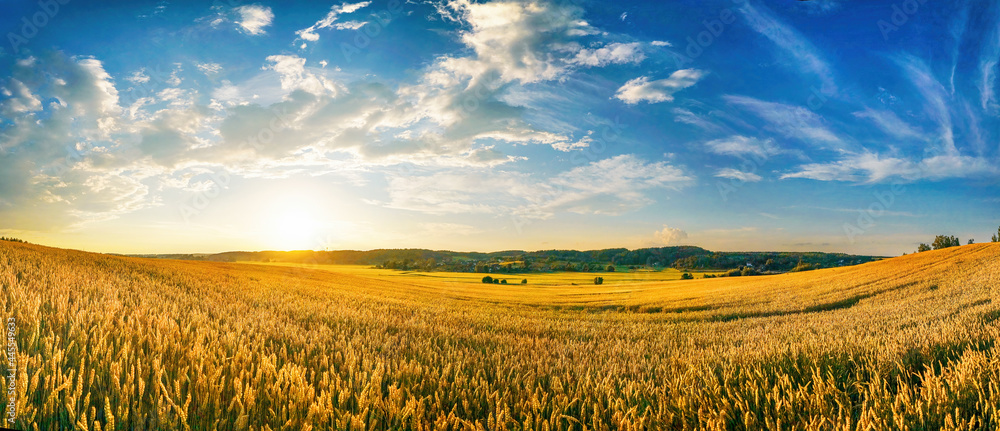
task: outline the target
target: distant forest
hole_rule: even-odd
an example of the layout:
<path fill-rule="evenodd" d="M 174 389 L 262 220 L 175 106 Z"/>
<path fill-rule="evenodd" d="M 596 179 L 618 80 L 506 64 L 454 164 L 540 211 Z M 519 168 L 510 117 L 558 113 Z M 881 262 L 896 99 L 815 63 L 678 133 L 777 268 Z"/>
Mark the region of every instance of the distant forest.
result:
<path fill-rule="evenodd" d="M 741 270 L 744 274 L 773 273 L 855 265 L 881 259 L 881 257 L 852 255 L 840 253 L 798 252 L 715 252 L 692 246 L 676 246 L 630 250 L 622 248 L 584 251 L 568 250 L 476 252 L 460 252 L 419 249 L 383 249 L 367 251 L 290 251 L 232 252 L 206 254 L 138 255 L 144 257 L 227 262 L 277 262 L 323 264 L 351 264 L 370 265 L 381 268 L 404 270 L 443 271 L 493 273 L 513 273 L 567 271 L 594 272 L 610 270 L 659 269 L 670 267 L 685 270 Z"/>

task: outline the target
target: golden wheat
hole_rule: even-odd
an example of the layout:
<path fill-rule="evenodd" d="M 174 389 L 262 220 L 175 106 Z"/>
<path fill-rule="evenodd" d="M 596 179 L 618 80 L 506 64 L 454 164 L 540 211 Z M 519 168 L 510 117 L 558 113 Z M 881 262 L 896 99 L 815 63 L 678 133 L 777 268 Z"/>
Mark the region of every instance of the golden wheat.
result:
<path fill-rule="evenodd" d="M 786 429 L 817 430 L 920 429 L 984 429 L 1000 427 L 1000 357 L 995 347 L 1000 311 L 995 300 L 1000 288 L 1000 244 L 970 245 L 851 267 L 777 276 L 589 286 L 487 286 L 480 283 L 372 277 L 305 268 L 135 259 L 0 242 L 0 305 L 17 323 L 18 363 L 16 379 L 17 428 L 36 430 L 230 429 L 237 430 L 509 430 Z"/>

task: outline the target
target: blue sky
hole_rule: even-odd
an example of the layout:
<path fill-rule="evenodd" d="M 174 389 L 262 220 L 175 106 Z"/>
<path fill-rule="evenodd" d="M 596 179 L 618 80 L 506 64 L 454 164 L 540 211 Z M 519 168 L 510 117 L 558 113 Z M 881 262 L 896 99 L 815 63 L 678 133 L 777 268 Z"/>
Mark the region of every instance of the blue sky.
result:
<path fill-rule="evenodd" d="M 898 255 L 942 233 L 987 242 L 1000 221 L 1000 119 L 1000 5 L 993 2 L 865 1 L 470 2 L 465 0 L 416 2 L 84 2 L 2 2 L 0 28 L 6 36 L 0 48 L 0 233 L 51 245 L 109 252 L 209 252 L 242 249 L 356 249 L 413 247 L 465 250 L 637 247 L 689 244 L 716 250 L 793 250 Z"/>

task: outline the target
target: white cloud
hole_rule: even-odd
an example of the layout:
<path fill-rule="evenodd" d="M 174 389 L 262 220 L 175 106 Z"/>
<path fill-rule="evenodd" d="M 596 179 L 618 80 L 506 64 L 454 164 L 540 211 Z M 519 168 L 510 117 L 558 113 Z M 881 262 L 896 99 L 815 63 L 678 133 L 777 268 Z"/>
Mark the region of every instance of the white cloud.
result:
<path fill-rule="evenodd" d="M 751 156 L 755 159 L 764 159 L 782 152 L 774 143 L 771 139 L 763 140 L 737 135 L 711 141 L 705 144 L 706 148 L 714 154 L 741 157 Z"/>
<path fill-rule="evenodd" d="M 305 68 L 306 59 L 293 55 L 273 55 L 266 58 L 269 64 L 264 67 L 265 70 L 272 70 L 279 73 L 282 89 L 290 91 L 297 89 L 301 89 L 313 94 L 326 94 L 324 93 L 336 94 L 337 90 L 336 84 L 331 80 L 320 74 L 313 73 Z"/>
<path fill-rule="evenodd" d="M 211 75 L 216 74 L 222 71 L 222 66 L 217 63 L 203 63 L 195 65 L 197 68 L 207 75 Z"/>
<path fill-rule="evenodd" d="M 340 23 L 335 23 L 332 27 L 338 30 L 356 30 L 361 28 L 369 22 L 365 21 L 360 21 L 350 20 L 352 21 L 347 21 Z"/>
<path fill-rule="evenodd" d="M 550 144 L 552 148 L 558 151 L 567 152 L 589 148 L 593 141 L 592 134 L 593 136 L 593 131 L 588 131 L 588 133 L 579 140 L 574 142 L 569 140 L 553 142 Z"/>
<path fill-rule="evenodd" d="M 662 229 L 654 233 L 654 239 L 658 244 L 667 245 L 675 245 L 680 243 L 684 240 L 688 238 L 688 233 L 678 228 L 672 228 L 666 225 L 664 225 Z"/>
<path fill-rule="evenodd" d="M 661 41 L 657 40 L 651 42 L 651 45 L 659 47 L 669 47 L 673 46 L 671 42 L 665 41 Z"/>
<path fill-rule="evenodd" d="M 730 168 L 725 168 L 718 171 L 715 175 L 715 177 L 731 179 L 746 182 L 758 182 L 762 180 L 762 177 L 752 172 L 745 172 Z"/>
<path fill-rule="evenodd" d="M 593 67 L 601 67 L 611 64 L 639 63 L 646 58 L 645 54 L 642 52 L 640 43 L 613 43 L 597 49 L 582 49 L 578 51 L 576 57 L 571 60 L 570 63 Z"/>
<path fill-rule="evenodd" d="M 240 16 L 235 22 L 247 33 L 251 35 L 260 35 L 265 34 L 264 28 L 270 26 L 274 17 L 270 7 L 258 5 L 245 5 L 236 7 L 232 10 Z"/>
<path fill-rule="evenodd" d="M 840 140 L 833 132 L 829 130 L 818 115 L 803 107 L 773 102 L 768 102 L 744 96 L 724 96 L 725 100 L 729 103 L 740 107 L 751 112 L 768 122 L 771 129 L 788 137 L 797 139 L 816 144 L 839 144 Z"/>
<path fill-rule="evenodd" d="M 69 226 L 83 221 L 92 214 L 102 213 L 112 215 L 154 204 L 153 199 L 145 199 L 146 187 L 141 181 L 143 174 L 135 172 L 123 173 L 118 158 L 110 153 L 125 144 L 113 138 L 121 131 L 121 109 L 118 104 L 118 93 L 101 61 L 90 57 L 68 57 L 58 51 L 29 62 L 18 61 L 11 73 L 19 79 L 8 78 L 0 83 L 7 98 L 0 103 L 7 124 L 0 131 L 0 142 L 4 146 L 0 163 L 0 201 L 10 204 L 0 206 L 0 216 L 10 227 L 37 230 Z M 34 111 L 43 107 L 33 100 L 57 100 L 48 103 L 46 116 L 36 116 Z"/>
<path fill-rule="evenodd" d="M 133 72 L 133 74 L 126 78 L 130 81 L 134 83 L 141 84 L 149 82 L 150 78 L 147 74 L 146 76 L 144 68 Z"/>
<path fill-rule="evenodd" d="M 307 28 L 296 31 L 296 33 L 302 40 L 312 42 L 318 41 L 320 37 L 316 30 L 328 28 L 334 28 L 339 30 L 350 29 L 356 29 L 361 27 L 367 22 L 351 21 L 340 23 L 336 22 L 340 15 L 353 13 L 370 5 L 370 1 L 354 3 L 346 3 L 339 5 L 334 5 L 324 18 L 318 21 L 311 26 Z M 300 45 L 304 48 L 307 44 Z"/>
<path fill-rule="evenodd" d="M 452 0 L 438 9 L 445 14 L 446 19 L 460 20 L 468 25 L 470 29 L 460 33 L 461 41 L 473 50 L 474 57 L 446 58 L 440 61 L 440 66 L 451 74 L 464 77 L 482 76 L 495 72 L 499 74 L 502 81 L 528 83 L 557 79 L 565 74 L 582 48 L 574 41 L 579 37 L 598 33 L 588 23 L 580 18 L 581 12 L 578 8 L 539 2 L 500 1 L 484 3 L 474 3 L 467 0 Z"/>
<path fill-rule="evenodd" d="M 29 88 L 23 83 L 15 78 L 11 78 L 8 86 L 0 87 L 0 91 L 7 99 L 0 101 L 0 112 L 7 116 L 12 116 L 34 111 L 38 111 L 42 109 L 41 101 L 36 95 L 32 94 Z"/>
<path fill-rule="evenodd" d="M 644 101 L 650 103 L 668 102 L 674 100 L 673 94 L 679 91 L 694 85 L 704 76 L 704 72 L 694 69 L 684 69 L 673 72 L 668 78 L 659 80 L 649 81 L 649 78 L 644 76 L 630 80 L 617 91 L 615 97 L 629 104 L 636 104 Z"/>

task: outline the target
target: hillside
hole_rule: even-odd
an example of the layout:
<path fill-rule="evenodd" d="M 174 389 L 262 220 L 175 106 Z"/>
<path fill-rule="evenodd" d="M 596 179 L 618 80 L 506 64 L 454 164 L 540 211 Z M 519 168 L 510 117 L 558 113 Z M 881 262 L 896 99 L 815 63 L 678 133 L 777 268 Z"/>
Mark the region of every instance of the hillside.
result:
<path fill-rule="evenodd" d="M 1000 405 L 1000 359 L 995 348 L 1000 314 L 1000 244 L 978 244 L 932 251 L 848 267 L 769 276 L 643 283 L 545 287 L 447 282 L 418 277 L 391 280 L 301 267 L 130 258 L 0 242 L 0 306 L 16 320 L 18 429 L 144 429 L 596 429 L 997 429 Z"/>
<path fill-rule="evenodd" d="M 350 250 L 328 251 L 241 251 L 207 254 L 135 255 L 141 257 L 224 262 L 274 262 L 347 265 L 352 264 L 375 265 L 393 269 L 414 269 L 468 272 L 501 272 L 598 271 L 609 265 L 624 266 L 670 267 L 702 270 L 713 269 L 717 270 L 734 269 L 747 265 L 771 272 L 787 272 L 802 263 L 814 268 L 850 266 L 880 259 L 874 256 L 863 256 L 838 253 L 804 252 L 716 252 L 693 246 L 671 246 L 630 250 L 622 248 L 582 251 L 574 250 L 551 250 L 531 251 L 511 250 L 486 253 L 417 249 L 382 249 L 363 251 Z"/>

